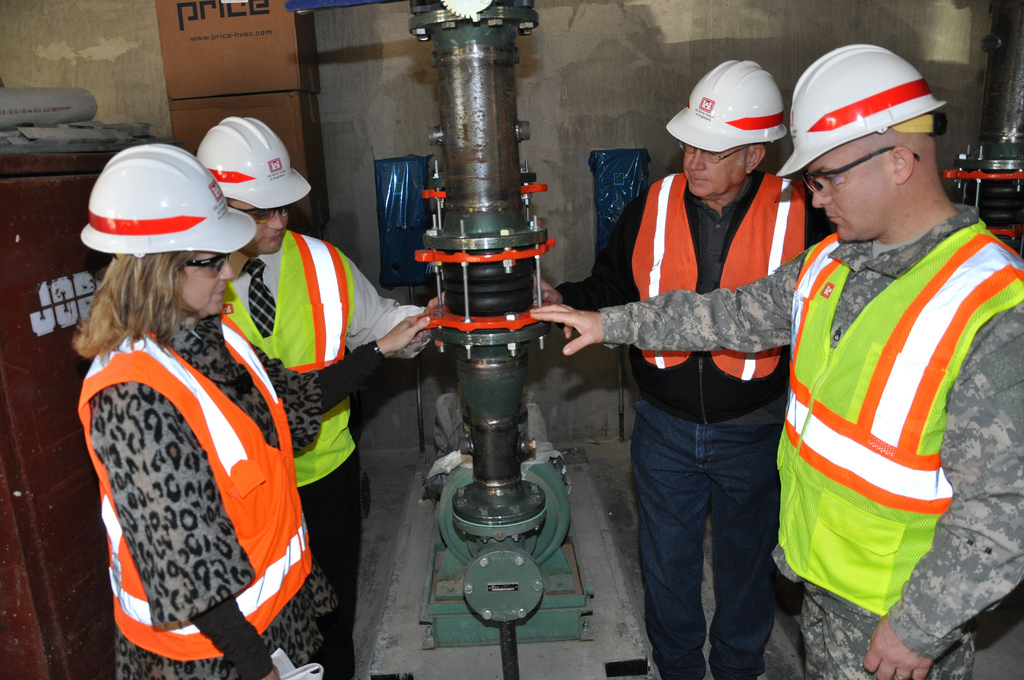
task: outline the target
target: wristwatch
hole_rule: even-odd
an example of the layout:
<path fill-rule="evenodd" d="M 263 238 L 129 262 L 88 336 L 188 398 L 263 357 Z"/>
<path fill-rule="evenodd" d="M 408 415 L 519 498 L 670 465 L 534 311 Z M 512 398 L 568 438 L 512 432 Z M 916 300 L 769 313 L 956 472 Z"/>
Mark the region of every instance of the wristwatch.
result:
<path fill-rule="evenodd" d="M 387 358 L 385 354 L 378 345 L 376 341 L 372 341 L 372 345 L 374 352 L 379 358 L 382 362 Z"/>

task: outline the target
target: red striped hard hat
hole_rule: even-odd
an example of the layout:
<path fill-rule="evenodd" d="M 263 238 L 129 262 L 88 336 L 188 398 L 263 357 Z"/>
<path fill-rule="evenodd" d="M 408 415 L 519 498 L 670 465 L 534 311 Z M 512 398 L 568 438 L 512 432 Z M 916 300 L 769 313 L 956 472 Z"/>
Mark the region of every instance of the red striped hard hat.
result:
<path fill-rule="evenodd" d="M 299 200 L 309 193 L 310 185 L 291 165 L 289 152 L 280 137 L 263 122 L 254 118 L 228 117 L 209 130 L 197 150 L 197 156 L 219 181 L 226 196 L 264 209 L 286 206 Z"/>
<path fill-rule="evenodd" d="M 794 152 L 778 173 L 783 176 L 800 170 L 814 159 L 846 143 L 873 133 L 881 133 L 894 126 L 937 109 L 946 103 L 934 97 L 919 71 L 905 60 L 886 49 L 870 45 L 849 45 L 835 50 L 821 57 L 805 71 L 798 81 L 794 93 L 790 122 Z"/>
<path fill-rule="evenodd" d="M 164 144 L 150 144 L 125 149 L 111 158 L 99 176 L 91 192 L 89 204 L 89 223 L 81 232 L 81 240 L 90 248 L 106 253 L 143 255 L 153 253 L 183 251 L 202 251 L 228 254 L 247 244 L 255 236 L 256 228 L 251 216 L 229 208 L 217 182 L 209 171 L 192 155 L 177 147 Z"/>
<path fill-rule="evenodd" d="M 692 91 L 686 108 L 679 112 L 666 126 L 670 133 L 685 144 L 712 152 L 720 152 L 730 148 L 747 144 L 769 142 L 782 138 L 786 133 L 784 121 L 782 96 L 772 76 L 755 62 L 730 60 L 720 64 L 700 79 Z"/>

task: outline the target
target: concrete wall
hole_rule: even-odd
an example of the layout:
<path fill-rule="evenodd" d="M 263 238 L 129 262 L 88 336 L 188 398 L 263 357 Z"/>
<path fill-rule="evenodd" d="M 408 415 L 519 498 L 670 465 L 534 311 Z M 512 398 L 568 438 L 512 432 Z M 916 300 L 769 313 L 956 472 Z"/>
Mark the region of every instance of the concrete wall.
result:
<path fill-rule="evenodd" d="M 530 121 L 533 138 L 521 145 L 521 156 L 550 188 L 533 205 L 559 245 L 542 260 L 549 279 L 555 283 L 584 277 L 592 266 L 595 221 L 588 156 L 592 149 L 641 146 L 650 150 L 652 180 L 681 169 L 681 154 L 663 126 L 684 104 L 694 82 L 724 59 L 754 59 L 774 74 L 787 100 L 801 71 L 823 52 L 851 42 L 872 42 L 892 49 L 917 64 L 939 97 L 949 100 L 950 133 L 940 140 L 940 152 L 948 165 L 976 136 L 985 56 L 977 47 L 990 22 L 986 0 L 903 0 L 899 2 L 824 3 L 787 0 L 623 0 L 576 2 L 537 0 L 541 26 L 517 42 L 522 56 L 517 75 L 519 118 Z M 327 233 L 373 281 L 379 274 L 379 250 L 374 198 L 373 159 L 437 151 L 426 142 L 427 127 L 439 124 L 435 73 L 430 64 L 431 46 L 409 36 L 407 2 L 325 10 L 316 14 L 322 83 L 320 99 L 332 216 Z M 78 86 L 90 89 L 99 101 L 99 121 L 150 121 L 158 138 L 169 139 L 170 129 L 153 0 L 0 0 L 0 76 L 7 86 Z M 561 336 L 550 334 L 545 351 L 531 347 L 530 384 L 547 416 L 550 438 L 555 441 L 613 438 L 618 432 L 620 351 L 596 346 L 567 361 L 560 353 Z M 415 363 L 395 359 L 385 364 L 363 394 L 365 417 L 363 443 L 366 448 L 412 446 L 418 441 Z M 452 357 L 429 347 L 418 360 L 426 436 L 430 442 L 436 396 L 456 388 Z M 762 167 L 775 170 L 790 152 L 788 139 L 776 143 Z M 631 431 L 635 389 L 625 367 L 625 432 Z M 413 293 L 423 303 L 432 293 L 425 287 Z M 411 293 L 404 289 L 388 293 L 405 302 Z"/>
<path fill-rule="evenodd" d="M 96 120 L 109 123 L 128 122 L 149 122 L 157 139 L 170 139 L 171 133 L 154 0 L 0 0 L 0 78 L 7 87 L 79 87 L 87 89 L 95 96 L 98 106 Z"/>
<path fill-rule="evenodd" d="M 537 0 L 540 28 L 517 42 L 522 57 L 517 72 L 519 118 L 531 122 L 532 139 L 520 145 L 520 155 L 550 188 L 533 206 L 559 244 L 541 263 L 554 283 L 586 277 L 593 263 L 595 220 L 588 156 L 592 149 L 642 146 L 650 150 L 652 180 L 681 169 L 681 152 L 663 126 L 683 106 L 695 81 L 725 59 L 753 59 L 774 74 L 788 104 L 798 75 L 821 54 L 847 43 L 870 42 L 892 49 L 918 66 L 939 98 L 948 100 L 949 132 L 938 144 L 947 165 L 977 137 L 984 55 L 977 47 L 989 24 L 985 0 L 905 0 L 897 2 L 828 3 L 785 0 L 624 0 L 572 2 Z M 323 89 L 320 98 L 332 215 L 327 234 L 374 280 L 379 272 L 379 251 L 374 202 L 373 158 L 436 153 L 426 140 L 428 127 L 439 124 L 435 73 L 430 64 L 431 43 L 418 43 L 408 33 L 409 5 L 400 2 L 323 11 L 316 17 Z M 530 384 L 547 417 L 550 439 L 560 441 L 615 437 L 618 429 L 617 350 L 592 347 L 570 360 L 560 355 L 561 339 L 555 331 L 543 352 L 531 347 Z M 375 375 L 376 384 L 364 392 L 366 426 L 363 441 L 368 448 L 411 445 L 416 443 L 416 401 L 412 366 L 395 359 Z M 429 441 L 436 394 L 455 387 L 453 360 L 429 347 L 421 356 L 423 404 Z M 792 150 L 788 139 L 776 143 L 761 169 L 776 170 Z M 626 430 L 631 431 L 635 391 L 626 366 Z M 406 302 L 410 292 L 402 289 L 391 294 Z M 425 288 L 415 294 L 422 301 L 431 293 Z"/>

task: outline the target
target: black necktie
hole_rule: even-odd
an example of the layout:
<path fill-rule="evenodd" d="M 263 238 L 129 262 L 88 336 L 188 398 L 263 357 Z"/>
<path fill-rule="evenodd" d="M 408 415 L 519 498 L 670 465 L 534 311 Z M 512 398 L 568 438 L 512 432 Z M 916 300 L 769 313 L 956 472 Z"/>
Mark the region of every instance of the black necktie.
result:
<path fill-rule="evenodd" d="M 252 259 L 245 265 L 245 269 L 250 275 L 251 279 L 249 285 L 249 298 L 250 314 L 257 328 L 263 337 L 270 337 L 273 332 L 275 312 L 275 302 L 263 279 L 263 273 L 266 265 L 258 259 Z"/>

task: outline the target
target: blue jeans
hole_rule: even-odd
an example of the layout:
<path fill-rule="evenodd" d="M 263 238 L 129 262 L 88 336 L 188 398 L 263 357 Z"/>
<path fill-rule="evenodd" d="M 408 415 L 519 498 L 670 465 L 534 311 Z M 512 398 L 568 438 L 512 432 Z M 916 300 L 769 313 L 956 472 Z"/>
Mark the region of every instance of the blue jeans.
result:
<path fill-rule="evenodd" d="M 716 606 L 710 630 L 711 648 L 709 662 L 715 680 L 751 679 L 764 672 L 764 649 L 773 624 L 775 610 L 773 549 L 777 542 L 779 506 L 779 483 L 775 459 L 782 425 L 696 424 L 666 413 L 643 400 L 635 404 L 636 416 L 631 453 L 639 500 L 639 542 L 645 585 L 646 624 L 655 662 L 664 680 L 699 680 L 705 677 L 704 643 L 706 626 L 701 600 L 702 538 L 709 505 L 712 513 Z"/>

